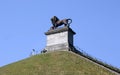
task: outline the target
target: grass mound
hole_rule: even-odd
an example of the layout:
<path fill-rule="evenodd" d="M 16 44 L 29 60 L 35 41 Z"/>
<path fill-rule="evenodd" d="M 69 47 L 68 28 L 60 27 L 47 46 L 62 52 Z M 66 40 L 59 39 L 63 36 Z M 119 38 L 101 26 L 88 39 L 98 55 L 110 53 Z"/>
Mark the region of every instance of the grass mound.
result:
<path fill-rule="evenodd" d="M 56 51 L 58 52 L 54 52 L 42 54 L 36 55 L 26 59 L 19 61 L 15 63 L 10 64 L 0 68 L 0 75 L 116 75 L 103 68 L 87 60 L 86 60 L 75 54 L 67 51 Z"/>

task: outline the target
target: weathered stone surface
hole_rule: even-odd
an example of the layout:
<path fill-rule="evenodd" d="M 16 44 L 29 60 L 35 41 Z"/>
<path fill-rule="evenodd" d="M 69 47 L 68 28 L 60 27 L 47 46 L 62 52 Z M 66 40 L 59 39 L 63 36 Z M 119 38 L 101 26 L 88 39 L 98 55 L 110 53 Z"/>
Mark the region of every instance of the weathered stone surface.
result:
<path fill-rule="evenodd" d="M 59 33 L 50 35 L 47 36 L 47 46 L 55 45 L 58 44 L 67 43 L 68 38 L 67 37 L 68 32 L 66 31 L 64 32 Z"/>
<path fill-rule="evenodd" d="M 64 28 L 59 28 L 54 30 L 50 30 L 44 34 L 47 36 L 47 41 L 46 48 L 44 48 L 48 51 L 61 50 L 69 50 L 71 44 L 72 46 L 73 44 L 73 36 L 75 33 L 71 28 L 67 27 L 62 27 Z"/>

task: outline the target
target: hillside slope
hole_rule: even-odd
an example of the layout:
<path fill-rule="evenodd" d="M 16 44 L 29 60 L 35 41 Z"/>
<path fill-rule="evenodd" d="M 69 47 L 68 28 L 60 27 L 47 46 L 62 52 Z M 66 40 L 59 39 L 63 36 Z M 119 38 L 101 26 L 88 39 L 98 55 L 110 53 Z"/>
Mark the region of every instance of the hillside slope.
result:
<path fill-rule="evenodd" d="M 89 61 L 79 57 L 79 56 L 73 53 L 65 51 L 56 51 L 58 52 L 54 52 L 42 54 L 36 55 L 26 59 L 20 61 L 15 63 L 10 64 L 0 68 L 0 75 L 116 75 L 103 68 Z"/>

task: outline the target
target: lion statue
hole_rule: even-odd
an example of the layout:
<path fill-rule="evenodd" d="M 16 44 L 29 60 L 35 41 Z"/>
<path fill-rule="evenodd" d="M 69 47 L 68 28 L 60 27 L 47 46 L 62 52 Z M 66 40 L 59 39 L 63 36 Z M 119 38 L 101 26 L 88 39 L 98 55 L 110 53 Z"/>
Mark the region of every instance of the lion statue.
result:
<path fill-rule="evenodd" d="M 60 20 L 55 16 L 54 15 L 51 19 L 51 21 L 53 25 L 51 28 L 51 29 L 55 29 L 60 26 L 64 24 L 64 26 L 68 26 L 72 23 L 72 19 L 66 19 Z M 69 22 L 69 20 L 70 20 L 70 21 Z"/>

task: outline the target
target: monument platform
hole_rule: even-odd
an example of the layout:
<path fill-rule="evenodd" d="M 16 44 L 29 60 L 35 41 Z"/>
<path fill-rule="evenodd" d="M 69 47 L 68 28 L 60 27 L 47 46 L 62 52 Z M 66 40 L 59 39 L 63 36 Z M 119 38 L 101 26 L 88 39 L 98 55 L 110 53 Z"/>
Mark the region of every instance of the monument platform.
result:
<path fill-rule="evenodd" d="M 73 38 L 75 37 L 72 37 L 76 34 L 70 27 L 66 26 L 65 27 L 53 29 L 49 30 L 50 31 L 45 32 L 46 38 L 47 36 L 47 41 L 45 49 L 47 52 L 52 51 L 63 50 L 68 51 L 74 46 L 73 41 L 74 41 Z"/>

